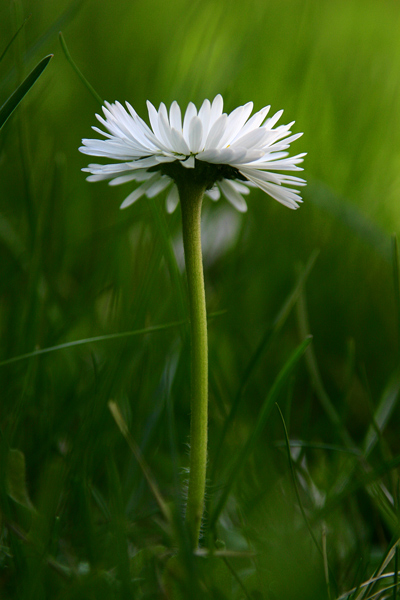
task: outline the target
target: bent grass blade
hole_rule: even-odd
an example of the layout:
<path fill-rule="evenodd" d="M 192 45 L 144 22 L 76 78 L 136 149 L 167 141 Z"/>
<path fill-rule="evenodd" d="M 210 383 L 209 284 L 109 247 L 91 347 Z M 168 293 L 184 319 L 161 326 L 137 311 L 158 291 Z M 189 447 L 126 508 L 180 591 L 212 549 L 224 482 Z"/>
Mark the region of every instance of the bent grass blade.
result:
<path fill-rule="evenodd" d="M 85 77 L 73 59 L 67 47 L 65 40 L 61 31 L 60 30 L 59 37 L 60 43 L 66 58 L 82 82 L 91 94 L 101 106 L 103 104 L 103 100 L 93 87 Z"/>
<path fill-rule="evenodd" d="M 43 58 L 6 101 L 0 109 L 0 130 L 16 108 L 46 68 L 53 55 L 52 54 Z"/>
<path fill-rule="evenodd" d="M 245 445 L 235 461 L 218 502 L 210 517 L 210 530 L 214 527 L 224 507 L 234 483 L 237 477 L 254 447 L 264 428 L 270 413 L 283 387 L 287 382 L 290 375 L 312 341 L 312 337 L 308 336 L 295 350 L 277 376 L 262 406 L 255 426 Z"/>

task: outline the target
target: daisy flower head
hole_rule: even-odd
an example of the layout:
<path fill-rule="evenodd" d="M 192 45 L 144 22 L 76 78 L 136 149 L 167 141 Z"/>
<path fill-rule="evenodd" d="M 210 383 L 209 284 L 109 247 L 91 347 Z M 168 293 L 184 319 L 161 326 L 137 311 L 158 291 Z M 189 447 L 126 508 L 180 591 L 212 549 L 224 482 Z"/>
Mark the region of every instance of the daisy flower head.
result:
<path fill-rule="evenodd" d="M 218 200 L 222 194 L 239 212 L 246 212 L 247 206 L 244 196 L 249 195 L 251 187 L 257 187 L 279 202 L 292 209 L 296 209 L 302 201 L 298 188 L 306 184 L 300 177 L 280 172 L 291 172 L 303 170 L 298 165 L 303 161 L 304 153 L 289 157 L 288 150 L 291 144 L 303 134 L 292 134 L 290 130 L 293 124 L 275 126 L 284 111 L 279 111 L 274 116 L 267 118 L 270 106 L 265 107 L 251 116 L 253 105 L 252 101 L 237 108 L 229 114 L 223 112 L 223 100 L 221 95 L 217 95 L 212 102 L 205 100 L 199 110 L 190 102 L 183 117 L 178 103 L 174 101 L 168 110 L 163 102 L 158 110 L 147 101 L 150 127 L 139 116 L 127 101 L 126 108 L 118 102 L 111 104 L 106 101 L 103 110 L 104 116 L 95 115 L 106 131 L 92 127 L 106 139 L 83 139 L 79 149 L 83 154 L 115 160 L 112 164 L 90 164 L 82 170 L 89 173 L 88 181 L 109 180 L 110 186 L 131 182 L 140 183 L 123 202 L 120 208 L 125 208 L 144 196 L 151 198 L 169 187 L 166 202 L 167 212 L 173 212 L 179 201 L 179 189 L 183 182 L 203 187 L 206 194 L 213 200 Z"/>

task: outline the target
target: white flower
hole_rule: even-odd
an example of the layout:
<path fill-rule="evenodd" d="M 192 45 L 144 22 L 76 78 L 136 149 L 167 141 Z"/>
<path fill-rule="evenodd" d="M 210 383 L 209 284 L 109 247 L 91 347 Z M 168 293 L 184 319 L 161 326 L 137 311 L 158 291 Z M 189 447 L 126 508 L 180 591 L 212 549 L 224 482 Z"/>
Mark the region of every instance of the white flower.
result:
<path fill-rule="evenodd" d="M 174 211 L 179 201 L 179 178 L 191 176 L 206 186 L 206 194 L 217 201 L 222 193 L 235 208 L 244 213 L 248 208 L 243 196 L 250 193 L 249 187 L 258 187 L 279 202 L 295 210 L 302 201 L 298 190 L 288 186 L 305 186 L 305 181 L 296 176 L 278 173 L 281 171 L 299 171 L 305 153 L 289 157 L 287 150 L 292 142 L 300 137 L 302 133 L 291 135 L 290 129 L 294 122 L 274 127 L 284 111 L 279 111 L 272 117 L 266 119 L 270 106 L 265 107 L 250 117 L 253 107 L 252 101 L 237 108 L 229 114 L 223 113 L 223 98 L 218 94 L 213 101 L 205 100 L 199 111 L 193 103 L 188 104 L 183 120 L 178 102 L 173 102 L 168 113 L 165 104 L 161 103 L 158 112 L 151 103 L 147 103 L 151 128 L 142 120 L 127 101 L 125 109 L 118 101 L 114 104 L 105 103 L 103 109 L 104 117 L 95 115 L 107 132 L 92 127 L 107 140 L 83 139 L 79 150 L 85 154 L 113 159 L 119 162 L 105 165 L 91 164 L 83 170 L 90 173 L 88 181 L 110 180 L 110 186 L 135 181 L 141 184 L 122 203 L 121 208 L 127 207 L 144 195 L 151 198 L 170 186 L 166 201 L 168 213 Z"/>

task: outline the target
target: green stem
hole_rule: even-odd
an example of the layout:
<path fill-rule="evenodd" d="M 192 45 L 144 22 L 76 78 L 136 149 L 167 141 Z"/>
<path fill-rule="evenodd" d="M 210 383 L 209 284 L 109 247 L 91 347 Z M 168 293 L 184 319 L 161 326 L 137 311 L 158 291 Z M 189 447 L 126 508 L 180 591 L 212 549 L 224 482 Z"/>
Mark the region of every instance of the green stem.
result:
<path fill-rule="evenodd" d="M 179 186 L 179 190 L 181 203 L 183 239 L 188 287 L 191 330 L 191 419 L 190 442 L 190 469 L 186 515 L 186 520 L 193 547 L 197 548 L 203 512 L 206 478 L 208 420 L 208 360 L 207 327 L 205 295 L 201 243 L 201 210 L 204 191 L 204 187 L 192 182 L 182 182 Z"/>

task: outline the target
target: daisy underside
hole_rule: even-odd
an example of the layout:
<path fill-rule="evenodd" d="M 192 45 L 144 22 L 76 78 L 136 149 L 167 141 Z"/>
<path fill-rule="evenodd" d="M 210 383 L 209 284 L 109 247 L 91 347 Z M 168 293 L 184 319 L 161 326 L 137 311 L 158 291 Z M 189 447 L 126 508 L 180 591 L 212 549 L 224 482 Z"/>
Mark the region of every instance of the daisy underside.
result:
<path fill-rule="evenodd" d="M 303 170 L 299 166 L 305 154 L 289 156 L 288 150 L 291 143 L 300 137 L 303 133 L 292 134 L 290 130 L 293 124 L 275 126 L 284 111 L 279 111 L 274 116 L 267 118 L 270 107 L 266 106 L 251 116 L 253 105 L 252 101 L 237 108 L 229 114 L 223 113 L 223 98 L 218 94 L 213 101 L 205 100 L 198 112 L 193 102 L 189 104 L 183 117 L 177 101 L 172 103 L 168 112 L 163 102 L 157 110 L 151 103 L 147 102 L 150 128 L 127 101 L 126 108 L 118 102 L 111 104 L 106 101 L 103 110 L 104 116 L 95 115 L 106 131 L 96 127 L 92 128 L 107 139 L 83 139 L 80 151 L 85 154 L 115 160 L 113 164 L 90 164 L 82 170 L 89 173 L 88 181 L 109 180 L 109 185 L 118 185 L 130 182 L 140 183 L 123 202 L 120 208 L 126 208 L 143 196 L 151 198 L 168 189 L 166 200 L 167 211 L 172 213 L 179 203 L 179 182 L 191 181 L 204 187 L 206 195 L 216 202 L 222 195 L 238 210 L 244 213 L 248 208 L 244 197 L 250 193 L 250 188 L 257 187 L 282 204 L 295 210 L 302 201 L 298 188 L 306 184 L 305 180 L 293 175 L 281 172 L 293 172 Z"/>

